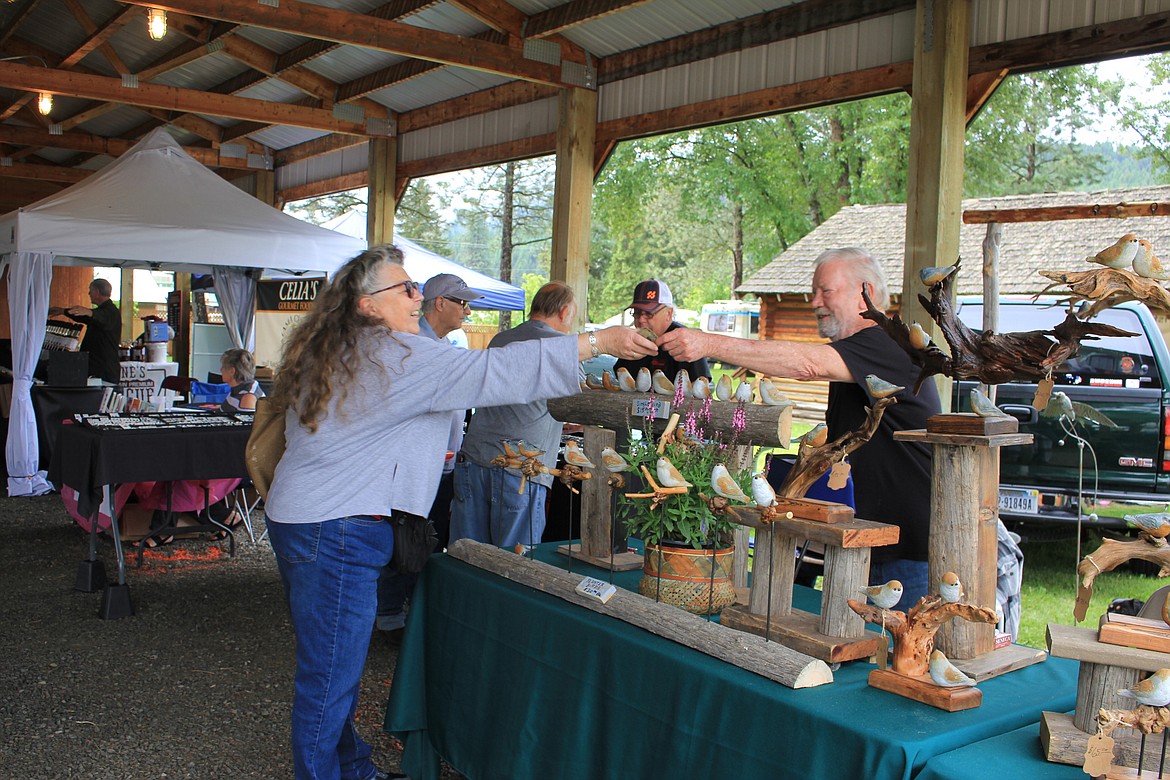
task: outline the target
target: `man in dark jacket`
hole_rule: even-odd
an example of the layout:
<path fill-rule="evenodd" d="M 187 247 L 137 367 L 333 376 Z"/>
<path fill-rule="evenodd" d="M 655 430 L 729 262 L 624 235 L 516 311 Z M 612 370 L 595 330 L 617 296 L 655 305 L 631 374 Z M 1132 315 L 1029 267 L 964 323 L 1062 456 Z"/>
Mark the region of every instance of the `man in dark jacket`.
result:
<path fill-rule="evenodd" d="M 67 308 L 53 307 L 48 311 L 50 316 L 64 315 L 76 322 L 86 325 L 86 331 L 79 349 L 89 354 L 89 376 L 98 377 L 111 384 L 117 384 L 120 379 L 120 366 L 118 358 L 118 349 L 121 331 L 121 321 L 119 309 L 111 300 L 112 288 L 109 281 L 99 278 L 90 283 L 88 293 L 94 308 L 75 306 Z"/>
<path fill-rule="evenodd" d="M 664 281 L 651 279 L 640 282 L 635 288 L 631 308 L 635 328 L 649 328 L 657 337 L 684 326 L 674 320 L 674 302 L 672 293 Z M 614 370 L 625 367 L 636 379 L 641 368 L 646 366 L 650 371 L 661 370 L 670 381 L 674 383 L 678 370 L 686 370 L 692 381 L 701 376 L 710 378 L 711 374 L 705 357 L 690 361 L 678 361 L 663 349 L 658 354 L 635 361 L 619 360 L 614 364 Z"/>

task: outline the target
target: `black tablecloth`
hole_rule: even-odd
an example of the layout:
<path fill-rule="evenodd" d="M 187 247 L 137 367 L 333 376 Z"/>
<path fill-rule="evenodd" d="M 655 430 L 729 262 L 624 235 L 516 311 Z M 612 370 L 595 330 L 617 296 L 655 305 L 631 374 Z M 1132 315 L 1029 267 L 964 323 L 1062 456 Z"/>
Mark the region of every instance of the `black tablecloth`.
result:
<path fill-rule="evenodd" d="M 63 420 L 70 418 L 76 413 L 91 414 L 98 412 L 105 388 L 101 387 L 56 387 L 44 385 L 34 385 L 31 389 L 30 394 L 37 426 L 39 457 L 42 468 L 51 462 L 55 443 Z"/>
<path fill-rule="evenodd" d="M 132 482 L 240 478 L 247 476 L 245 450 L 251 426 L 176 428 L 124 431 L 100 431 L 78 424 L 62 425 L 49 469 L 49 479 L 58 485 L 66 484 L 79 491 L 78 508 L 83 515 L 90 516 L 100 502 L 102 486 Z"/>

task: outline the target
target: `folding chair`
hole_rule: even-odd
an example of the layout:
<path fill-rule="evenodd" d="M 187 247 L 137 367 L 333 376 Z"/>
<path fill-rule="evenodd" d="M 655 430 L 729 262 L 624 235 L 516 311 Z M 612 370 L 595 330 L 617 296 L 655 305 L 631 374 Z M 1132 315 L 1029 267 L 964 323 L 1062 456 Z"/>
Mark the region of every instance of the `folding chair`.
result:
<path fill-rule="evenodd" d="M 252 514 L 263 501 L 257 492 L 254 499 L 249 498 L 249 490 L 255 491 L 251 479 L 245 478 L 232 493 L 232 509 L 241 516 L 253 545 L 259 541 L 263 541 L 267 534 L 267 529 L 258 541 L 255 535 Z"/>

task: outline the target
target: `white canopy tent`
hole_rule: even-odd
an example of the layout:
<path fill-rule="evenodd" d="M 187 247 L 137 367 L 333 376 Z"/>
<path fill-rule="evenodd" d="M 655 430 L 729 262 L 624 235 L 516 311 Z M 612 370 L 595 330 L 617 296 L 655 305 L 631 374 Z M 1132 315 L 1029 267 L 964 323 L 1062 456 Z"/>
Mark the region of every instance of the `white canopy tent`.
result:
<path fill-rule="evenodd" d="M 242 347 L 249 343 L 255 284 L 247 269 L 275 268 L 293 271 L 330 271 L 365 248 L 364 241 L 310 225 L 265 204 L 225 181 L 193 159 L 160 127 L 98 173 L 59 193 L 0 217 L 0 254 L 9 270 L 8 290 L 15 376 L 6 450 L 9 495 L 38 495 L 51 489 L 39 464 L 35 423 L 30 396 L 32 374 L 43 344 L 52 265 L 141 267 L 214 274 L 220 303 L 235 310 L 225 312 L 233 340 Z"/>

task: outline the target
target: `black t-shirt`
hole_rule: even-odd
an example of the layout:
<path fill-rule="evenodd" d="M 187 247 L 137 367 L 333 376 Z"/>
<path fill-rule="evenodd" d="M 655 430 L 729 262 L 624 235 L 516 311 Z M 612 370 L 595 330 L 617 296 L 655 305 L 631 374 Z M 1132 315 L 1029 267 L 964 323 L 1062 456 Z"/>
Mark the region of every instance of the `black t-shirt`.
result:
<path fill-rule="evenodd" d="M 67 315 L 71 319 L 86 325 L 86 332 L 78 349 L 89 353 L 89 376 L 99 377 L 107 382 L 117 384 L 120 379 L 120 366 L 118 358 L 118 350 L 121 328 L 121 321 L 119 309 L 112 301 L 107 300 L 95 307 L 91 314 L 82 316 Z"/>
<path fill-rule="evenodd" d="M 872 403 L 865 386 L 865 376 L 869 374 L 908 388 L 897 396 L 898 403 L 888 406 L 873 437 L 849 456 L 854 483 L 857 518 L 897 525 L 901 529 L 899 544 L 873 548 L 873 559 L 900 558 L 921 561 L 927 560 L 930 522 L 931 448 L 925 444 L 894 441 L 894 431 L 925 429 L 927 418 L 941 410 L 935 383 L 926 381 L 917 397 L 910 391 L 920 371 L 905 352 L 878 327 L 868 327 L 844 339 L 829 344 L 842 358 L 856 382 L 830 382 L 826 420 L 830 440 L 858 428 L 866 421 L 866 408 Z"/>
<path fill-rule="evenodd" d="M 641 367 L 647 367 L 652 373 L 656 370 L 661 370 L 670 381 L 674 382 L 680 369 L 685 369 L 693 382 L 698 376 L 712 377 L 705 357 L 693 362 L 678 362 L 664 350 L 660 350 L 656 355 L 648 356 L 638 360 L 630 360 L 618 359 L 614 365 L 614 370 L 624 367 L 636 378 Z M 665 332 L 669 332 L 684 326 L 677 322 L 672 322 Z"/>

